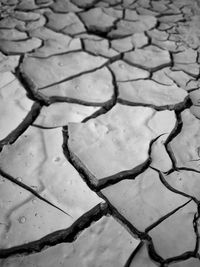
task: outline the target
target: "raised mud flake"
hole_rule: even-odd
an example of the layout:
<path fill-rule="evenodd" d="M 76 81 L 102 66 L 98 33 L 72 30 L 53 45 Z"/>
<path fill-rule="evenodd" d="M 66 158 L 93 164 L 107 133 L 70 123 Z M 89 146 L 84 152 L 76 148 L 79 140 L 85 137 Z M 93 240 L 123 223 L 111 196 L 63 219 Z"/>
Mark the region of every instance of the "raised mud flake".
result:
<path fill-rule="evenodd" d="M 1 73 L 5 72 L 14 71 L 17 66 L 18 66 L 19 62 L 20 56 L 7 56 L 3 55 L 0 51 L 0 71 Z"/>
<path fill-rule="evenodd" d="M 185 51 L 173 54 L 173 58 L 175 63 L 188 64 L 196 63 L 197 57 L 197 51 L 196 51 L 191 48 L 187 48 L 189 49 L 185 49 Z"/>
<path fill-rule="evenodd" d="M 107 57 L 113 57 L 118 55 L 119 53 L 113 49 L 109 47 L 109 43 L 107 39 L 99 40 L 94 40 L 90 39 L 90 40 L 87 39 L 83 41 L 84 43 L 85 52 L 86 51 L 93 53 L 93 54 L 102 56 Z"/>
<path fill-rule="evenodd" d="M 153 30 L 148 31 L 148 36 L 149 36 L 154 39 L 157 40 L 162 41 L 166 41 L 168 38 L 169 34 L 165 31 L 161 31 L 157 29 L 153 29 Z"/>
<path fill-rule="evenodd" d="M 200 200 L 200 191 L 199 187 L 200 177 L 199 173 L 193 171 L 179 170 L 180 171 L 175 171 L 167 175 L 164 175 L 164 178 L 168 184 L 176 190 L 196 198 L 198 200 Z"/>
<path fill-rule="evenodd" d="M 156 24 L 157 23 L 156 18 L 149 16 L 139 16 L 138 20 L 135 21 L 121 20 L 120 21 L 116 23 L 116 29 L 114 29 L 107 35 L 112 38 L 117 37 L 121 37 L 136 33 L 141 33 L 150 29 L 154 27 Z"/>
<path fill-rule="evenodd" d="M 137 13 L 140 15 L 150 15 L 156 17 L 158 14 L 158 12 L 150 10 L 150 9 L 139 6 L 140 7 L 136 7 Z"/>
<path fill-rule="evenodd" d="M 177 45 L 176 42 L 169 40 L 163 41 L 157 40 L 153 38 L 152 39 L 152 44 L 157 46 L 165 50 L 167 50 L 171 52 L 176 52 L 180 50 Z"/>
<path fill-rule="evenodd" d="M 15 29 L 0 29 L 0 39 L 13 41 L 16 40 L 20 40 L 25 39 L 27 38 L 27 34 L 25 32 L 21 32 Z"/>
<path fill-rule="evenodd" d="M 18 28 L 21 31 L 31 31 L 38 28 L 43 27 L 46 23 L 46 18 L 42 15 L 41 14 L 39 19 L 34 21 L 30 21 L 25 24 L 25 26 L 21 25 L 23 26 L 19 25 Z"/>
<path fill-rule="evenodd" d="M 148 39 L 145 35 L 144 33 L 136 33 L 131 36 L 114 40 L 111 41 L 111 46 L 116 50 L 120 52 L 127 52 L 133 49 L 134 48 L 139 48 L 143 46 L 148 44 Z"/>
<path fill-rule="evenodd" d="M 0 40 L 0 50 L 5 53 L 8 54 L 15 54 L 20 53 L 18 54 L 29 52 L 41 46 L 41 40 L 40 40 L 36 38 L 33 38 L 22 41 L 14 41 Z"/>
<path fill-rule="evenodd" d="M 191 258 L 190 259 L 175 263 L 170 265 L 172 267 L 192 267 L 190 266 L 195 267 L 199 267 L 200 263 L 200 260 L 199 259 Z"/>
<path fill-rule="evenodd" d="M 105 58 L 92 56 L 84 52 L 75 52 L 73 53 L 69 53 L 67 54 L 54 56 L 46 59 L 42 59 L 30 57 L 26 57 L 23 62 L 21 66 L 21 70 L 25 77 L 27 77 L 32 80 L 35 85 L 40 88 L 52 85 L 52 84 L 60 82 L 66 79 L 79 74 L 92 70 L 101 66 L 107 61 Z"/>
<path fill-rule="evenodd" d="M 69 148 L 71 153 L 86 167 L 88 172 L 97 179 L 96 183 L 103 178 L 109 176 L 113 175 L 119 172 L 132 169 L 148 160 L 148 152 L 150 141 L 163 133 L 170 132 L 173 128 L 175 124 L 174 112 L 166 111 L 157 112 L 151 108 L 141 107 L 131 107 L 118 104 L 107 113 L 89 121 L 83 124 L 69 124 Z M 89 135 L 91 139 L 87 139 Z"/>
<path fill-rule="evenodd" d="M 137 50 L 131 52 L 125 53 L 124 58 L 128 63 L 129 61 L 131 65 L 132 64 L 148 70 L 156 70 L 162 68 L 171 64 L 171 60 L 170 57 L 169 52 L 161 49 L 155 46 L 151 46 L 153 45 L 140 49 L 135 49 Z"/>
<path fill-rule="evenodd" d="M 193 88 L 192 82 L 193 80 L 193 84 L 195 83 L 194 78 L 191 76 L 182 71 L 173 71 L 169 68 L 165 68 L 153 73 L 152 78 L 154 80 L 162 84 L 171 85 L 175 82 L 178 86 L 187 91 Z"/>
<path fill-rule="evenodd" d="M 151 1 L 152 10 L 157 11 L 160 13 L 161 13 L 167 10 L 169 8 L 165 5 L 167 4 L 163 1 L 157 1 L 153 0 L 155 1 Z"/>
<path fill-rule="evenodd" d="M 132 38 L 130 39 L 132 39 L 132 43 L 133 43 L 135 48 L 142 48 L 140 47 L 144 46 L 148 44 L 148 39 L 146 35 L 142 32 L 141 33 L 137 33 L 133 34 Z"/>
<path fill-rule="evenodd" d="M 6 73 L 0 73 L 0 78 L 1 82 L 0 89 L 0 114 L 1 112 L 0 121 L 0 140 L 4 138 L 14 130 L 23 120 L 28 113 L 32 106 L 33 102 L 27 98 L 25 89 L 23 88 L 19 82 L 12 73 L 8 72 L 4 72 Z"/>
<path fill-rule="evenodd" d="M 53 3 L 53 0 L 35 0 L 36 4 L 41 7 L 46 7 Z"/>
<path fill-rule="evenodd" d="M 150 166 L 155 168 L 163 172 L 167 172 L 167 171 L 171 170 L 172 166 L 172 162 L 167 152 L 164 144 L 167 139 L 169 135 L 170 134 L 164 134 L 155 141 L 152 145 L 151 152 L 150 156 L 151 156 L 152 161 Z"/>
<path fill-rule="evenodd" d="M 142 69 L 132 66 L 121 60 L 119 60 L 110 65 L 111 70 L 114 72 L 116 79 L 116 81 L 121 82 L 138 79 L 141 79 L 148 78 L 150 74 L 149 73 L 149 72 L 143 69 Z"/>
<path fill-rule="evenodd" d="M 152 76 L 152 80 L 157 82 L 163 85 L 169 85 L 169 86 L 174 84 L 174 83 L 173 79 L 169 76 L 169 73 L 171 73 L 170 68 L 168 67 L 161 69 L 157 71 L 153 72 Z"/>
<path fill-rule="evenodd" d="M 41 111 L 40 114 L 35 121 L 34 124 L 37 125 L 44 127 L 51 128 L 60 127 L 68 125 L 68 123 L 73 122 L 80 122 L 87 117 L 91 115 L 99 109 L 99 108 L 69 103 L 54 103 L 47 107 L 44 106 Z"/>
<path fill-rule="evenodd" d="M 19 11 L 15 11 L 13 15 L 12 16 L 17 19 L 23 21 L 27 22 L 39 20 L 40 18 L 40 14 L 35 12 L 27 12 Z"/>
<path fill-rule="evenodd" d="M 200 79 L 194 79 L 189 81 L 188 80 L 187 88 L 188 86 L 188 90 L 193 89 L 199 89 L 200 87 Z M 198 90 L 194 90 L 193 92 L 194 94 L 194 98 L 191 90 L 190 94 L 191 92 L 190 96 L 192 100 L 192 101 L 196 101 L 194 99 L 196 98 L 197 101 L 199 96 Z M 196 94 L 197 92 L 197 96 Z M 194 102 L 193 103 L 194 105 Z"/>
<path fill-rule="evenodd" d="M 120 18 L 120 20 L 123 16 L 123 12 L 122 10 L 118 10 L 112 7 L 108 7 L 106 8 L 102 8 L 103 12 L 110 16 L 116 18 Z"/>
<path fill-rule="evenodd" d="M 196 78 L 199 76 L 200 71 L 199 64 L 197 63 L 186 64 L 180 63 L 175 63 L 172 69 L 173 70 L 177 71 L 175 70 L 183 71 L 187 74 L 192 76 Z"/>
<path fill-rule="evenodd" d="M 183 21 L 184 18 L 182 14 L 177 15 L 177 14 L 175 15 L 168 15 L 159 17 L 158 20 L 160 22 L 169 23 L 167 22 L 171 23 L 175 23 L 181 21 Z"/>
<path fill-rule="evenodd" d="M 55 31 L 62 31 L 67 34 L 75 34 L 79 33 L 84 32 L 86 31 L 84 26 L 83 24 L 75 14 L 71 12 L 64 14 L 49 12 L 44 12 L 48 19 L 48 24 L 47 22 L 46 26 Z"/>
<path fill-rule="evenodd" d="M 47 249 L 39 253 L 21 258 L 17 257 L 13 258 L 7 258 L 1 266 L 4 267 L 24 267 L 31 266 L 37 263 L 40 266 L 45 266 L 53 267 L 61 265 L 69 267 L 80 266 L 90 266 L 97 267 L 102 266 L 111 267 L 115 266 L 120 267 L 124 265 L 127 259 L 138 243 L 124 228 L 111 217 L 104 217 L 82 232 L 72 244 L 64 243 Z"/>
<path fill-rule="evenodd" d="M 194 216 L 197 211 L 197 205 L 191 202 L 177 211 L 150 231 L 149 233 L 152 238 L 155 249 L 158 254 L 164 258 L 169 258 L 177 256 L 186 252 L 187 251 L 194 251 L 196 243 L 196 236 L 193 224 Z"/>
<path fill-rule="evenodd" d="M 133 258 L 131 264 L 130 262 L 130 267 L 155 267 L 157 266 L 150 258 L 148 254 L 148 252 L 146 246 L 147 245 L 143 245 L 135 255 Z"/>
<path fill-rule="evenodd" d="M 13 213 L 13 222 L 20 217 L 25 216 L 29 222 L 25 230 L 23 235 L 23 230 L 19 224 L 14 223 L 9 240 L 10 246 L 15 245 L 10 243 L 13 237 L 13 242 L 23 244 L 22 236 L 19 241 L 19 235 L 18 227 L 20 227 L 21 234 L 28 241 L 33 241 L 51 232 L 59 229 L 69 227 L 77 219 L 86 212 L 102 201 L 98 196 L 89 189 L 75 170 L 69 163 L 64 156 L 62 149 L 63 138 L 61 129 L 42 130 L 31 126 L 12 146 L 4 146 L 0 158 L 1 163 L 0 166 L 5 172 L 11 175 L 15 178 L 20 178 L 21 182 L 35 190 L 39 194 L 52 203 L 72 216 L 68 216 L 45 202 L 33 196 L 33 202 L 31 200 Z M 32 227 L 36 228 L 41 227 L 38 233 Z M 10 199 L 8 193 L 6 198 Z M 31 217 L 34 221 L 31 222 Z"/>
<path fill-rule="evenodd" d="M 165 106 L 169 105 L 169 106 L 177 104 L 183 101 L 187 95 L 186 91 L 176 86 L 175 84 L 171 85 L 162 85 L 151 80 L 141 80 L 137 81 L 125 82 L 118 83 L 119 89 L 119 98 L 123 100 L 125 100 L 131 103 L 139 103 L 158 106 Z"/>
<path fill-rule="evenodd" d="M 38 38 L 43 40 L 43 46 L 35 50 L 31 55 L 35 57 L 48 57 L 55 54 L 64 53 L 81 49 L 81 43 L 79 39 L 73 39 L 70 37 L 60 33 L 57 33 L 47 28 L 43 27 L 39 28 L 30 32 L 29 33 L 30 36 Z"/>
<path fill-rule="evenodd" d="M 12 29 L 16 27 L 17 30 L 20 27 L 25 27 L 25 22 L 19 20 L 9 16 L 10 17 L 6 17 L 1 20 L 0 21 L 0 29 Z"/>
<path fill-rule="evenodd" d="M 100 1 L 96 3 L 95 6 L 95 7 L 106 8 L 106 9 L 109 8 L 109 4 L 108 3 L 104 1 L 105 2 L 102 1 Z"/>
<path fill-rule="evenodd" d="M 170 212 L 187 202 L 189 199 L 182 196 L 174 193 L 167 189 L 160 181 L 158 173 L 151 169 L 147 169 L 147 170 L 135 178 L 135 180 L 125 180 L 101 190 L 102 193 L 108 200 L 117 210 L 127 220 L 135 227 L 140 231 L 144 231 L 145 229 Z"/>
<path fill-rule="evenodd" d="M 81 75 L 81 76 L 59 84 L 54 86 L 51 86 L 45 89 L 40 90 L 41 93 L 49 97 L 53 96 L 66 97 L 80 100 L 89 102 L 102 103 L 110 100 L 113 94 L 112 76 L 106 67 L 103 68 L 87 74 Z"/>
<path fill-rule="evenodd" d="M 52 3 L 51 8 L 56 12 L 77 12 L 82 10 L 79 8 L 71 2 L 63 0 L 55 0 L 53 4 Z"/>
<path fill-rule="evenodd" d="M 198 89 L 197 88 L 199 88 L 200 87 L 199 85 L 199 81 L 194 81 L 193 85 L 191 85 L 191 89 L 193 87 L 195 88 L 196 86 L 196 89 L 198 90 L 191 91 L 189 94 L 191 100 L 193 104 L 194 105 L 198 105 L 196 106 L 200 105 L 200 90 Z"/>
<path fill-rule="evenodd" d="M 200 121 L 187 109 L 182 112 L 182 118 L 183 124 L 182 128 L 180 132 L 169 144 L 170 149 L 171 149 L 176 161 L 176 165 L 179 167 L 185 167 L 192 168 L 198 170 L 200 170 L 199 159 L 199 144 L 200 140 L 199 133 L 200 125 Z"/>
<path fill-rule="evenodd" d="M 168 23 L 160 22 L 158 28 L 159 30 L 164 31 L 170 30 L 170 29 L 174 27 L 174 24 L 172 23 Z M 171 34 L 169 37 L 170 39 Z"/>
<path fill-rule="evenodd" d="M 93 6 L 93 4 L 97 1 L 95 0 L 71 0 L 72 3 L 77 6 L 82 8 L 86 8 L 92 6 Z"/>
<path fill-rule="evenodd" d="M 33 10 L 37 8 L 37 5 L 36 5 L 34 0 L 22 0 L 17 6 L 18 10 L 26 11 Z"/>
<path fill-rule="evenodd" d="M 135 11 L 137 10 L 125 9 L 125 15 L 124 19 L 127 20 L 131 20 L 135 21 L 139 19 L 139 16 L 137 12 Z"/>
<path fill-rule="evenodd" d="M 112 17 L 103 12 L 101 8 L 94 8 L 82 13 L 79 13 L 79 14 L 81 18 L 84 22 L 86 26 L 89 31 L 94 31 L 107 32 L 112 28 L 114 23 L 116 20 L 116 18 Z"/>
<path fill-rule="evenodd" d="M 112 48 L 119 52 L 126 52 L 133 49 L 134 46 L 132 42 L 131 41 L 131 37 L 127 37 L 119 39 L 111 40 L 111 44 Z"/>
<path fill-rule="evenodd" d="M 138 26 L 145 31 L 146 30 L 148 30 L 152 28 L 156 25 L 157 21 L 157 20 L 154 16 L 148 15 L 138 15 L 136 11 L 134 10 L 126 9 L 125 14 L 125 20 L 129 20 L 137 23 L 138 22 L 139 22 Z"/>

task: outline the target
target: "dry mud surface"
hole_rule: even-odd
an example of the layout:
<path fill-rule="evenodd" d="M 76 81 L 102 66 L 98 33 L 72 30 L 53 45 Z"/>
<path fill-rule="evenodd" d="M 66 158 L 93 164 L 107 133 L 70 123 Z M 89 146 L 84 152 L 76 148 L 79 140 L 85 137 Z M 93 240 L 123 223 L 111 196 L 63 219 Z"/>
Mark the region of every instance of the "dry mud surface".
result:
<path fill-rule="evenodd" d="M 200 0 L 13 0 L 0 0 L 0 267 L 7 267 L 168 267 L 200 267 L 199 235 L 200 231 L 200 48 Z"/>

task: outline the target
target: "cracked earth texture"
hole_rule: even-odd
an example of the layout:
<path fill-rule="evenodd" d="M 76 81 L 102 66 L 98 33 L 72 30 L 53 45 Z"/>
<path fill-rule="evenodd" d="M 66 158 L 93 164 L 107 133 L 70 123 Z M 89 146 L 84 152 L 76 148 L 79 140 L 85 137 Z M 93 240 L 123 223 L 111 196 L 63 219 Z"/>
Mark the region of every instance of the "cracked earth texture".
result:
<path fill-rule="evenodd" d="M 200 267 L 200 95 L 200 2 L 195 0 L 0 0 L 0 267 L 7 267 L 134 267 Z"/>

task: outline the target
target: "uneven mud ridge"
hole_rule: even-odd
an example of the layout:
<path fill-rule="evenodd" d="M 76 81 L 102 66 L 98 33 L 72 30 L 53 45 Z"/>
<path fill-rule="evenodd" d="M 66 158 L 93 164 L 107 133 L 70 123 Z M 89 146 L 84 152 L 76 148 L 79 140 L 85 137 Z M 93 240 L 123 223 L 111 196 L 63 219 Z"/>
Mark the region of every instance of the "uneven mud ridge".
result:
<path fill-rule="evenodd" d="M 200 91 L 199 87 L 200 19 L 200 2 L 193 0 L 38 0 L 0 0 L 0 192 L 0 267 L 54 267 L 58 266 L 69 267 L 134 267 L 193 267 L 200 266 L 199 236 L 200 224 Z"/>

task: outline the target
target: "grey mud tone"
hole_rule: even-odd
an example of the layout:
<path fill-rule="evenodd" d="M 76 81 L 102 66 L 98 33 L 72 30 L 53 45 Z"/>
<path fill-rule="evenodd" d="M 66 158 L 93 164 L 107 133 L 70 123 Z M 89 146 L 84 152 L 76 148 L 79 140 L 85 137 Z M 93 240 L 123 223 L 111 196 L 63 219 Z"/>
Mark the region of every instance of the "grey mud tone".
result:
<path fill-rule="evenodd" d="M 200 69 L 200 2 L 195 0 L 6 0 L 0 0 L 0 15 L 0 267 L 132 267 L 200 267 Z"/>

